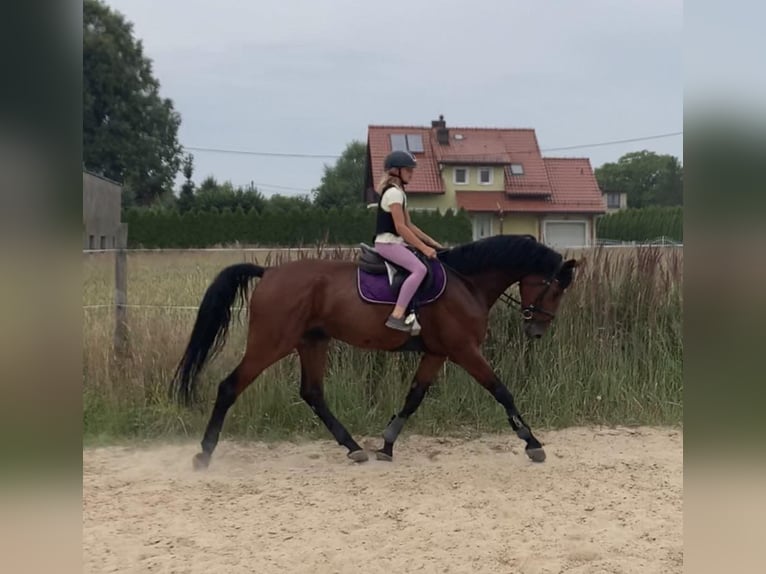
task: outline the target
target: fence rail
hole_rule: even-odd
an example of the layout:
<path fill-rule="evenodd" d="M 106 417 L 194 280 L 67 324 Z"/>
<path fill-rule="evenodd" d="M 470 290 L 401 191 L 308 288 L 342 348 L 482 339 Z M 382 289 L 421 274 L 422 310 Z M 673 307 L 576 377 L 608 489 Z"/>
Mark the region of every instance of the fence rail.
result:
<path fill-rule="evenodd" d="M 83 254 L 95 254 L 116 253 L 122 251 L 130 253 L 249 253 L 266 255 L 272 253 L 329 253 L 341 251 L 354 251 L 360 248 L 357 245 L 328 247 L 280 247 L 266 248 L 244 247 L 198 248 L 134 248 L 121 250 L 117 249 L 82 249 Z M 660 237 L 651 240 L 643 241 L 627 241 L 607 239 L 597 239 L 597 245 L 566 248 L 557 249 L 593 249 L 600 248 L 658 246 L 683 247 L 683 242 L 679 242 L 668 237 Z"/>
<path fill-rule="evenodd" d="M 280 254 L 288 256 L 302 254 L 352 253 L 359 248 L 348 244 L 324 247 L 293 247 L 289 248 L 239 247 L 193 248 L 188 249 L 176 248 L 168 248 L 148 249 L 144 248 L 128 249 L 84 249 L 82 254 L 89 255 L 114 254 L 115 263 L 114 278 L 114 296 L 109 303 L 85 304 L 81 307 L 85 313 L 98 312 L 99 310 L 110 309 L 114 311 L 116 319 L 114 338 L 115 346 L 119 348 L 124 345 L 127 338 L 127 310 L 148 311 L 159 310 L 195 312 L 199 309 L 198 305 L 148 304 L 128 303 L 128 266 L 129 255 L 136 254 L 212 253 L 251 254 L 264 257 Z M 647 242 L 620 241 L 605 239 L 600 239 L 598 244 L 590 247 L 571 248 L 578 251 L 605 249 L 609 251 L 647 247 L 683 248 L 683 244 L 662 236 Z M 236 308 L 235 311 L 241 311 L 245 308 Z"/>
<path fill-rule="evenodd" d="M 666 236 L 661 236 L 653 239 L 641 241 L 634 241 L 617 240 L 605 238 L 597 238 L 597 247 L 619 247 L 624 246 L 628 247 L 637 246 L 672 246 L 683 247 L 683 242 Z"/>
<path fill-rule="evenodd" d="M 156 304 L 123 304 L 119 307 L 127 309 L 169 309 L 192 310 L 197 310 L 199 306 L 160 305 Z M 113 309 L 117 306 L 114 302 L 109 304 L 91 304 L 83 305 L 83 310 L 102 309 L 106 308 Z M 240 310 L 244 308 L 232 308 L 232 310 Z"/>
<path fill-rule="evenodd" d="M 322 252 L 332 252 L 342 250 L 353 250 L 358 249 L 358 246 L 336 246 L 332 247 L 307 247 L 303 248 L 295 247 L 281 247 L 265 248 L 243 247 L 201 248 L 133 248 L 123 250 L 129 253 L 171 253 L 194 252 L 237 252 L 268 253 L 279 252 L 283 253 L 288 252 L 307 252 L 311 253 Z M 119 249 L 85 249 L 81 251 L 85 254 L 108 253 L 112 253 L 120 251 Z"/>

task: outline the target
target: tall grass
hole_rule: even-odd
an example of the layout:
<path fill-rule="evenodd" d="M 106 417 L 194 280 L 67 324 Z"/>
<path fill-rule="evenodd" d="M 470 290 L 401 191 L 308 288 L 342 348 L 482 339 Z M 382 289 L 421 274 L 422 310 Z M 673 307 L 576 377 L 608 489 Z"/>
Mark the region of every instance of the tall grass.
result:
<path fill-rule="evenodd" d="M 543 339 L 529 342 L 522 334 L 519 313 L 499 302 L 493 310 L 484 354 L 516 397 L 519 408 L 533 428 L 595 423 L 612 424 L 676 424 L 682 416 L 681 249 L 639 246 L 618 251 L 603 249 L 589 250 L 553 325 Z M 175 406 L 167 398 L 167 386 L 188 339 L 201 296 L 218 269 L 233 262 L 254 259 L 248 252 L 181 253 L 139 253 L 129 256 L 129 304 L 189 306 L 193 309 L 131 308 L 129 312 L 130 348 L 127 358 L 117 360 L 112 353 L 113 312 L 110 306 L 114 263 L 108 254 L 86 255 L 84 293 L 85 305 L 104 304 L 108 307 L 84 309 L 84 432 L 87 440 L 142 437 L 202 436 L 218 383 L 237 363 L 244 348 L 246 322 L 234 323 L 228 345 L 200 376 L 205 400 L 202 410 L 190 410 Z M 417 355 L 364 351 L 333 341 L 326 379 L 326 395 L 332 410 L 354 435 L 379 435 L 391 415 L 401 408 L 417 364 Z M 223 431 L 228 435 L 242 437 L 331 436 L 298 396 L 299 364 L 294 354 L 269 368 L 249 387 L 230 412 Z M 423 433 L 475 433 L 509 428 L 502 408 L 460 368 L 448 363 L 406 430 Z M 349 251 L 324 253 L 324 257 L 349 258 Z M 269 256 L 258 263 L 275 264 L 281 256 Z"/>

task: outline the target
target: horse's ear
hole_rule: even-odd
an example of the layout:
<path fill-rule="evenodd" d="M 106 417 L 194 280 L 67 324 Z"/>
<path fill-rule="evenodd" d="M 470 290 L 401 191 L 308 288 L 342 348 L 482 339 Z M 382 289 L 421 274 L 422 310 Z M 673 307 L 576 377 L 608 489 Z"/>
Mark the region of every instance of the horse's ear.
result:
<path fill-rule="evenodd" d="M 562 266 L 562 269 L 573 269 L 577 267 L 580 267 L 584 265 L 586 261 L 586 257 L 582 256 L 578 259 L 570 259 L 565 261 Z"/>
<path fill-rule="evenodd" d="M 580 264 L 577 260 L 573 259 L 569 259 L 563 263 L 560 271 L 558 275 L 558 279 L 559 283 L 564 290 L 572 283 L 574 276 L 574 268 Z"/>
<path fill-rule="evenodd" d="M 563 269 L 573 269 L 582 265 L 585 261 L 585 257 L 581 257 L 579 260 L 575 259 L 567 259 L 561 267 Z"/>

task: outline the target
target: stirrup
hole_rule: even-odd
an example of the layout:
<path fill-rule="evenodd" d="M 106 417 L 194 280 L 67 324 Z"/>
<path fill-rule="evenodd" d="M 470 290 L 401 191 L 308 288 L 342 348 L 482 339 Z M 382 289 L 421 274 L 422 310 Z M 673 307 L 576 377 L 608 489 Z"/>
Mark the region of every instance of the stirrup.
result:
<path fill-rule="evenodd" d="M 418 335 L 421 331 L 421 327 L 414 312 L 412 312 L 406 316 L 404 320 L 405 324 L 411 325 L 411 335 Z"/>

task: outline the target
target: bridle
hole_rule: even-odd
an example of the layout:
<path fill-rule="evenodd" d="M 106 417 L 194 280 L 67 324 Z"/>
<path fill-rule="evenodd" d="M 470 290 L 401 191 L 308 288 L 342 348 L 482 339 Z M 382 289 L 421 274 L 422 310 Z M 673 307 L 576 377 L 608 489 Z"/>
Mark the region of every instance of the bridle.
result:
<path fill-rule="evenodd" d="M 554 282 L 558 282 L 557 276 L 559 270 L 557 269 L 548 279 L 544 279 L 538 284 L 546 287 L 538 295 L 534 302 L 524 307 L 522 306 L 522 302 L 514 297 L 504 292 L 500 297 L 508 306 L 517 305 L 524 321 L 531 321 L 535 313 L 544 314 L 551 318 L 548 320 L 551 321 L 555 318 L 555 313 L 546 310 L 539 307 L 542 300 L 547 293 Z M 525 283 L 522 278 L 519 282 L 519 287 L 526 285 L 531 286 L 538 283 Z"/>
<path fill-rule="evenodd" d="M 559 283 L 557 278 L 564 264 L 560 264 L 554 272 L 546 279 L 541 280 L 539 285 L 544 285 L 545 289 L 541 291 L 533 303 L 525 307 L 522 306 L 522 302 L 514 297 L 504 292 L 500 295 L 499 299 L 504 302 L 510 307 L 515 304 L 518 307 L 524 321 L 531 321 L 535 313 L 543 314 L 549 316 L 551 321 L 556 317 L 555 313 L 539 307 L 539 305 L 553 283 Z M 442 261 L 443 266 L 449 269 L 457 275 L 465 279 L 471 281 L 467 277 Z M 517 282 L 512 283 L 509 287 L 517 283 L 520 285 L 535 285 L 532 283 L 525 283 L 522 278 Z"/>

